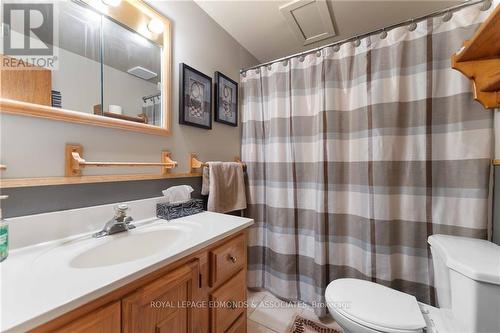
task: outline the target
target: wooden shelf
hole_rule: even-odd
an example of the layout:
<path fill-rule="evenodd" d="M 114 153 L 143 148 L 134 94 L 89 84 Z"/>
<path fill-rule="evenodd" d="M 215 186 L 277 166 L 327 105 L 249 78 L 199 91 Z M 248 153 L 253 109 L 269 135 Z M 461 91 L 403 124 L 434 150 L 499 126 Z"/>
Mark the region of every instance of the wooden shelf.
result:
<path fill-rule="evenodd" d="M 103 112 L 100 104 L 96 104 L 98 105 L 94 105 L 93 110 L 94 114 L 99 116 L 103 116 L 111 118 L 129 121 L 140 123 L 147 123 L 146 118 L 142 117 L 137 117 L 129 116 L 121 114 L 118 114 L 106 111 Z"/>
<path fill-rule="evenodd" d="M 120 114 L 117 114 L 109 112 L 103 112 L 103 116 L 119 119 L 136 122 L 141 123 L 146 123 L 146 122 L 145 118 L 128 116 Z"/>
<path fill-rule="evenodd" d="M 126 174 L 104 175 L 94 175 L 75 177 L 70 176 L 68 177 L 51 177 L 29 178 L 18 178 L 0 179 L 0 189 L 9 188 L 28 187 L 61 185 L 80 184 L 99 183 L 114 182 L 137 181 L 169 179 L 195 177 L 202 177 L 201 173 L 170 173 L 166 175 L 158 174 Z"/>
<path fill-rule="evenodd" d="M 487 92 L 499 91 L 500 89 L 500 71 L 498 72 L 492 73 L 490 76 L 485 78 L 484 88 L 483 90 Z"/>
<path fill-rule="evenodd" d="M 141 123 L 132 122 L 88 113 L 62 109 L 58 108 L 8 99 L 0 97 L 0 113 L 5 113 L 20 116 L 28 116 L 41 118 L 56 121 L 63 121 L 81 124 L 98 126 L 138 132 L 155 135 L 167 136 L 172 135 L 168 126 L 162 127 Z M 169 125 L 170 120 L 167 121 Z"/>
<path fill-rule="evenodd" d="M 486 108 L 495 108 L 500 107 L 500 8 L 498 4 L 493 12 L 479 28 L 471 39 L 464 42 L 463 48 L 452 57 L 452 68 L 456 69 L 473 81 L 474 98 L 482 104 Z"/>

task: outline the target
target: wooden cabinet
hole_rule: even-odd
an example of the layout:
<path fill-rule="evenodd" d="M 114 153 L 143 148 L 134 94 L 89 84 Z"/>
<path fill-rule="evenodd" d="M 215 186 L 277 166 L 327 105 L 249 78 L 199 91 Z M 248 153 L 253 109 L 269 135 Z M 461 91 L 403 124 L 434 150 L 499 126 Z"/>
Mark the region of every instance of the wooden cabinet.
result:
<path fill-rule="evenodd" d="M 210 251 L 210 265 L 211 271 L 210 286 L 213 287 L 219 283 L 224 281 L 246 266 L 246 241 L 245 236 L 241 235 L 236 237 L 230 241 L 223 244 Z"/>
<path fill-rule="evenodd" d="M 0 71 L 0 97 L 15 100 L 49 106 L 51 106 L 52 75 L 51 70 L 46 69 L 30 65 L 25 65 L 19 64 L 19 60 L 15 58 L 0 55 L 0 59 L 5 64 Z M 14 69 L 19 66 L 22 69 Z"/>
<path fill-rule="evenodd" d="M 226 333 L 245 333 L 247 332 L 247 328 L 246 313 L 242 313 L 238 318 L 228 330 L 226 330 Z"/>
<path fill-rule="evenodd" d="M 211 313 L 210 317 L 211 323 L 211 332 L 216 333 L 223 333 L 228 331 L 229 329 L 241 315 L 246 313 L 246 309 L 243 305 L 246 299 L 246 280 L 245 271 L 240 270 L 239 273 L 210 294 L 210 299 L 214 306 L 210 309 Z"/>
<path fill-rule="evenodd" d="M 120 333 L 121 329 L 120 317 L 121 313 L 120 302 L 118 301 L 93 311 L 70 323 L 52 332 L 61 333 L 65 333 L 69 332 L 74 333 L 86 333 L 90 332 L 95 333 Z"/>
<path fill-rule="evenodd" d="M 31 332 L 84 333 L 201 333 L 246 333 L 246 232 L 240 232 L 208 247 L 157 270 L 72 311 L 32 330 Z"/>
<path fill-rule="evenodd" d="M 199 268 L 198 261 L 196 260 L 187 264 L 144 286 L 122 300 L 122 320 L 124 333 L 156 333 L 179 332 L 194 332 L 194 327 L 196 323 L 196 317 L 191 304 L 198 300 L 198 290 Z"/>

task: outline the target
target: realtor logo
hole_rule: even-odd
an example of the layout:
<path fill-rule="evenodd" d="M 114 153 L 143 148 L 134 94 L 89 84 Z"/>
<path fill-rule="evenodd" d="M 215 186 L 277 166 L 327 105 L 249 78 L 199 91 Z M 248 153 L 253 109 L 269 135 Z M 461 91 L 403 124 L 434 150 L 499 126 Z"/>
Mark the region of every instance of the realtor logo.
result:
<path fill-rule="evenodd" d="M 43 69 L 58 70 L 58 55 L 59 51 L 56 45 L 58 40 L 57 1 L 30 3 L 23 1 L 2 0 L 2 38 L 0 54 L 1 56 L 1 63 L 0 67 L 2 70 Z"/>
<path fill-rule="evenodd" d="M 54 30 L 54 24 L 53 3 L 7 3 L 3 5 L 3 19 L 4 27 L 3 50 L 5 55 L 38 56 L 49 56 L 53 55 Z"/>

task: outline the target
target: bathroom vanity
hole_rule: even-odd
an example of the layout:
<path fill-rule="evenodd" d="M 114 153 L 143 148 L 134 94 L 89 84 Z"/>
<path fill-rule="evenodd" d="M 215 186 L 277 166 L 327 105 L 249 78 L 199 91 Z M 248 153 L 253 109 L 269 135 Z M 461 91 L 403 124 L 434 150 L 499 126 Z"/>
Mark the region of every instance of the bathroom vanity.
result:
<path fill-rule="evenodd" d="M 2 332 L 162 332 L 246 332 L 246 228 L 254 222 L 250 219 L 206 212 L 167 222 L 149 217 L 134 224 L 138 227 L 130 231 L 94 239 L 89 232 L 15 249 L 1 267 L 2 271 Z M 38 215 L 38 222 L 42 224 L 47 221 L 49 229 L 57 223 L 52 221 L 66 218 L 68 231 L 77 227 L 78 220 L 90 215 L 100 215 L 109 210 L 111 205 Z M 135 210 L 138 215 L 149 215 L 156 199 L 141 200 Z M 36 219 L 32 221 L 27 217 L 12 222 L 11 234 L 33 225 Z M 46 232 L 41 231 L 37 237 L 49 237 Z M 21 242 L 14 237 L 13 244 Z"/>

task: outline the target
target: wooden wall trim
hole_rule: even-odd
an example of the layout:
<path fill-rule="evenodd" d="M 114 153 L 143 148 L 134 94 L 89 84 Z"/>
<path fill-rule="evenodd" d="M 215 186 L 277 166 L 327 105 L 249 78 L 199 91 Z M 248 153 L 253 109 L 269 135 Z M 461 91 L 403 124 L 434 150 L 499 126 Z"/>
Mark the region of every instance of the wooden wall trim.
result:
<path fill-rule="evenodd" d="M 126 174 L 104 175 L 92 175 L 76 177 L 51 177 L 29 178 L 20 178 L 0 179 L 0 188 L 13 188 L 38 186 L 57 185 L 82 184 L 96 183 L 113 182 L 133 181 L 150 180 L 156 180 L 176 178 L 201 177 L 202 173 L 170 173 L 166 175 L 156 174 Z"/>
<path fill-rule="evenodd" d="M 98 126 L 126 130 L 156 135 L 167 136 L 171 134 L 171 130 L 151 125 L 133 122 L 86 113 L 57 108 L 41 105 L 8 99 L 0 98 L 0 112 L 24 116 L 28 116 L 42 118 L 52 120 L 70 122 L 81 124 Z"/>

